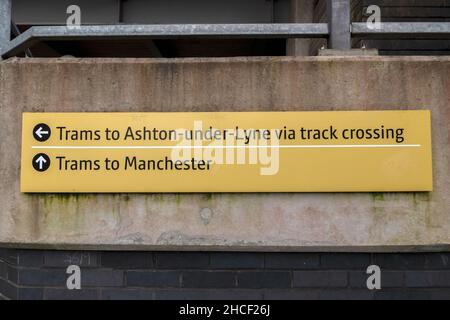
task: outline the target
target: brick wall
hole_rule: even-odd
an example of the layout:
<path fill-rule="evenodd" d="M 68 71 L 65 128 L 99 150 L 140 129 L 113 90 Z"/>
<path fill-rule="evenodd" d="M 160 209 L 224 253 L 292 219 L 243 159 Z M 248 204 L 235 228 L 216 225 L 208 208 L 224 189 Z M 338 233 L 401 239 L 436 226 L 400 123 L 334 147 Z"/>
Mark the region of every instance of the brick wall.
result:
<path fill-rule="evenodd" d="M 379 254 L 317 253 L 229 253 L 205 252 L 118 252 L 55 251 L 0 249 L 0 297 L 4 299 L 199 299 L 384 299 L 450 299 L 450 253 Z M 372 292 L 366 288 L 366 267 L 372 264 L 378 264 L 382 270 L 382 290 Z M 82 290 L 65 289 L 66 277 L 66 267 L 72 264 L 80 265 L 82 272 Z"/>

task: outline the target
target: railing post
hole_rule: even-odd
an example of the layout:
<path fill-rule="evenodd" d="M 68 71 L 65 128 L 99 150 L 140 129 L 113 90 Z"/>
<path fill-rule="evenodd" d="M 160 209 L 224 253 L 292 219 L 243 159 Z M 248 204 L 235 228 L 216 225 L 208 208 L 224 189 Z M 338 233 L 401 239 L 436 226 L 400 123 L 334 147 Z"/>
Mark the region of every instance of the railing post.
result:
<path fill-rule="evenodd" d="M 328 0 L 327 7 L 329 29 L 330 31 L 328 48 L 338 50 L 351 50 L 351 29 L 350 0 Z"/>
<path fill-rule="evenodd" d="M 11 0 L 0 0 L 0 61 L 1 59 L 1 53 L 6 49 L 11 38 Z"/>
<path fill-rule="evenodd" d="M 291 10 L 289 22 L 294 23 L 313 23 L 314 10 L 314 6 L 315 0 L 290 0 L 290 6 Z M 287 39 L 287 56 L 309 56 L 311 52 L 311 39 Z"/>

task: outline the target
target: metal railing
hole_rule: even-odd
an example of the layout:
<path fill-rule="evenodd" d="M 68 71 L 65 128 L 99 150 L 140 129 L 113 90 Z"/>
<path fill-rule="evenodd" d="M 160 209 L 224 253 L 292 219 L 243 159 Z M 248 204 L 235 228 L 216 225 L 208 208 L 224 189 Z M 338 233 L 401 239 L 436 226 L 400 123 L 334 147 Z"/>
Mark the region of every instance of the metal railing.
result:
<path fill-rule="evenodd" d="M 125 39 L 129 38 L 142 39 L 166 39 L 189 38 L 305 38 L 327 37 L 328 33 L 328 24 L 184 24 L 174 25 L 112 25 L 90 26 L 82 26 L 74 28 L 70 28 L 63 26 L 46 26 L 32 27 L 11 41 L 6 44 L 2 54 L 3 57 L 10 57 L 22 52 L 37 42 L 49 40 L 76 40 L 99 39 Z"/>
<path fill-rule="evenodd" d="M 160 25 L 149 24 L 145 25 L 83 25 L 75 28 L 64 26 L 34 26 L 18 36 L 11 40 L 11 0 L 0 0 L 0 58 L 6 58 L 14 56 L 28 50 L 31 46 L 40 41 L 102 39 L 167 39 L 190 38 L 327 38 L 329 49 L 344 50 L 350 50 L 352 37 L 368 39 L 383 38 L 425 38 L 429 37 L 450 39 L 450 23 L 415 23 L 411 22 L 393 23 L 381 23 L 378 29 L 371 28 L 365 23 L 352 23 L 350 0 L 328 0 L 328 23 L 248 24 L 182 24 Z"/>

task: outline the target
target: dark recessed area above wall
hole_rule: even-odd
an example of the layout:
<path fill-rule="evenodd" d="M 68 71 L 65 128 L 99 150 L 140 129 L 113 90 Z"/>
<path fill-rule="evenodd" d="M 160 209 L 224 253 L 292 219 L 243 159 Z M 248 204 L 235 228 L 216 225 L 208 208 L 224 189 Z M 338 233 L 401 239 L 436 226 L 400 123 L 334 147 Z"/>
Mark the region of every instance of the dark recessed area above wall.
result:
<path fill-rule="evenodd" d="M 39 43 L 30 49 L 34 56 L 43 57 L 55 57 L 69 55 L 76 57 L 135 57 L 139 58 L 152 57 L 156 58 L 161 57 L 167 58 L 186 57 L 226 57 L 249 56 L 284 56 L 286 53 L 286 41 L 283 39 L 240 39 L 236 40 L 204 39 L 178 40 L 113 40 L 79 41 L 64 41 Z"/>

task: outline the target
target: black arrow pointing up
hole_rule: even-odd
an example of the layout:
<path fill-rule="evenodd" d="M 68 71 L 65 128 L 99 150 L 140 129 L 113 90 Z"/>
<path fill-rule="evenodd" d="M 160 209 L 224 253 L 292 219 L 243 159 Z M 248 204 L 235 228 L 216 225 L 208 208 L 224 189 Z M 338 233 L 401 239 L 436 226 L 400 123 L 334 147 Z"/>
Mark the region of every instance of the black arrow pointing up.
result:
<path fill-rule="evenodd" d="M 32 160 L 32 164 L 34 169 L 40 172 L 46 171 L 49 168 L 50 164 L 50 158 L 45 154 L 41 153 L 36 155 L 35 155 Z"/>

